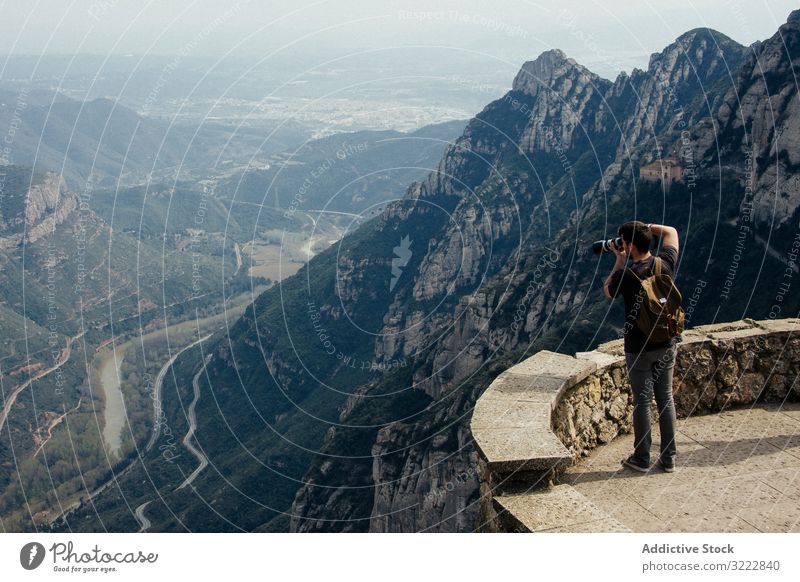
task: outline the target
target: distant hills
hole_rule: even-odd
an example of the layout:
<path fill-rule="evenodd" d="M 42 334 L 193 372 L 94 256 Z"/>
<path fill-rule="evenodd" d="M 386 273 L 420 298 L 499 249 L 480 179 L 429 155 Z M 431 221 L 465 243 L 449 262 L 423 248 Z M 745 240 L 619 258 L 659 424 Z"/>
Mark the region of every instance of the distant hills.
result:
<path fill-rule="evenodd" d="M 363 214 L 368 217 L 378 214 L 386 203 L 403 197 L 408 184 L 428 173 L 437 163 L 444 148 L 461 134 L 467 121 L 453 121 L 423 127 L 413 132 L 383 131 L 363 131 L 341 134 L 304 143 L 300 146 L 272 157 L 271 168 L 260 170 L 248 170 L 223 181 L 217 188 L 219 196 L 244 202 L 259 203 L 271 208 L 299 211 L 315 209 Z"/>
<path fill-rule="evenodd" d="M 230 159 L 245 160 L 255 156 L 266 156 L 283 150 L 306 139 L 307 133 L 292 123 L 275 128 L 269 139 L 265 139 L 264 127 L 254 131 L 246 127 L 236 130 L 210 122 L 197 126 L 144 117 L 115 101 L 101 98 L 82 102 L 38 91 L 27 90 L 24 86 L 18 91 L 0 91 L 0 127 L 9 128 L 9 158 L 6 162 L 61 174 L 72 189 L 83 189 L 91 175 L 94 186 L 109 187 L 141 183 L 154 175 L 159 179 L 177 178 L 179 169 L 188 175 L 199 170 L 203 172 Z"/>

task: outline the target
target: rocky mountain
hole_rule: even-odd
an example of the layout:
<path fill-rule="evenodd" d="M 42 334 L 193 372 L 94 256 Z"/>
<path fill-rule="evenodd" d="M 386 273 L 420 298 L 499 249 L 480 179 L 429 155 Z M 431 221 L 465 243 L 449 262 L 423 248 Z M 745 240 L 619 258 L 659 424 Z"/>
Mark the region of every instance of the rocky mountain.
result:
<path fill-rule="evenodd" d="M 0 248 L 9 249 L 18 246 L 23 242 L 32 243 L 48 234 L 58 225 L 64 222 L 77 207 L 78 203 L 77 195 L 67 190 L 64 180 L 59 175 L 49 174 L 39 179 L 30 180 L 30 172 L 23 172 L 20 177 L 27 176 L 31 183 L 25 200 L 15 200 L 13 204 L 6 204 L 0 219 L 0 231 L 4 234 L 0 238 Z M 9 171 L 3 171 L 7 177 Z M 13 168 L 11 172 L 20 170 Z"/>
<path fill-rule="evenodd" d="M 496 374 L 539 349 L 580 352 L 621 334 L 622 305 L 607 302 L 600 289 L 612 262 L 587 252 L 592 241 L 615 235 L 618 224 L 632 218 L 675 225 L 681 234 L 682 257 L 676 281 L 686 297 L 687 325 L 726 320 L 797 315 L 800 303 L 785 285 L 796 285 L 798 164 L 796 71 L 800 61 L 800 23 L 795 12 L 771 39 L 744 48 L 715 30 L 699 29 L 685 34 L 650 60 L 649 67 L 606 81 L 554 49 L 523 65 L 506 96 L 485 106 L 447 148 L 437 168 L 376 217 L 309 262 L 298 274 L 261 295 L 217 344 L 205 369 L 195 436 L 214 469 L 204 471 L 193 484 L 192 496 L 166 486 L 158 488 L 162 502 L 147 509 L 155 530 L 466 531 L 473 529 L 479 495 L 468 420 L 476 400 Z M 640 167 L 668 157 L 682 168 L 682 178 L 670 184 L 641 178 Z M 200 361 L 183 360 L 172 408 L 189 396 Z M 119 500 L 105 504 L 121 528 L 133 527 L 132 518 L 120 515 Z M 138 486 L 131 499 L 152 499 L 154 492 Z"/>
<path fill-rule="evenodd" d="M 496 271 L 482 272 L 482 285 L 461 295 L 458 305 L 425 334 L 413 328 L 422 315 L 409 309 L 409 300 L 390 305 L 382 335 L 390 341 L 376 341 L 376 358 L 414 357 L 414 371 L 406 389 L 426 391 L 433 401 L 413 419 L 396 418 L 378 430 L 366 460 L 352 458 L 347 427 L 330 429 L 320 458 L 311 468 L 294 502 L 292 528 L 298 531 L 356 529 L 375 531 L 471 530 L 476 498 L 473 452 L 465 421 L 488 376 L 535 349 L 583 350 L 611 336 L 609 327 L 620 318 L 606 309 L 600 291 L 608 265 L 582 254 L 580 245 L 609 234 L 623 220 L 637 216 L 678 225 L 686 248 L 706 250 L 715 222 L 690 217 L 705 206 L 724 208 L 725 221 L 739 214 L 735 201 L 746 198 L 746 177 L 738 184 L 727 184 L 722 202 L 720 169 L 733 163 L 742 169 L 749 142 L 761 145 L 755 157 L 766 162 L 755 171 L 755 199 L 775 200 L 775 175 L 782 175 L 788 193 L 797 174 L 790 157 L 800 152 L 790 139 L 777 144 L 772 132 L 790 132 L 800 117 L 792 113 L 798 99 L 794 77 L 800 28 L 792 17 L 771 40 L 747 49 L 711 30 L 691 30 L 650 60 L 648 70 L 621 76 L 611 85 L 554 50 L 523 66 L 505 100 L 488 106 L 465 131 L 467 155 L 439 171 L 438 176 L 475 163 L 467 157 L 474 152 L 489 157 L 523 209 L 522 184 L 530 184 L 532 176 L 521 176 L 501 153 L 510 141 L 521 148 L 537 171 L 545 166 L 536 158 L 554 151 L 561 156 L 571 187 L 548 175 L 555 184 L 545 192 L 549 206 L 532 204 L 533 214 L 561 215 L 544 242 L 519 234 L 500 219 L 490 220 L 496 243 L 511 235 L 518 253 L 503 256 Z M 452 278 L 436 274 L 475 272 L 472 256 L 490 253 L 486 238 L 472 234 L 476 220 L 465 214 L 454 219 L 468 241 L 460 258 L 435 273 L 422 267 L 417 280 L 426 290 L 438 285 L 443 293 Z M 686 168 L 696 171 L 695 184 L 675 184 L 664 201 L 664 194 L 635 179 L 637 166 L 668 153 L 682 154 Z M 704 302 L 691 314 L 696 323 L 756 313 L 767 315 L 779 286 L 775 278 L 762 275 L 767 297 L 744 304 Z M 724 277 L 733 257 L 719 248 L 683 262 L 679 283 L 686 290 Z M 494 108 L 505 108 L 504 118 L 528 117 L 521 133 L 496 131 L 494 139 L 475 139 L 471 134 Z M 752 222 L 764 231 L 788 222 L 797 234 L 796 206 L 784 201 L 772 217 L 755 211 Z M 342 483 L 328 478 L 323 470 L 327 458 L 350 454 L 351 477 Z M 459 243 L 453 232 L 437 242 L 422 264 L 447 261 Z M 349 425 L 359 422 L 361 411 L 377 404 L 361 398 L 346 408 L 339 422 Z M 758 264 L 775 261 L 752 238 L 740 261 Z M 364 492 L 373 491 L 371 507 L 358 513 L 353 501 Z M 574 184 L 579 167 L 596 182 L 587 189 Z M 388 376 L 360 392 L 366 395 L 395 379 Z M 419 198 L 449 189 L 447 184 L 424 188 Z M 738 129 L 739 135 L 714 140 L 716 134 Z M 732 286 L 750 288 L 741 273 Z M 581 163 L 587 153 L 595 158 L 596 166 Z M 798 301 L 782 306 L 797 314 Z M 521 221 L 523 234 L 535 224 Z M 734 233 L 716 233 L 721 240 Z M 771 122 L 763 114 L 772 108 Z M 693 131 L 688 145 L 685 130 Z M 788 250 L 787 239 L 778 247 Z"/>

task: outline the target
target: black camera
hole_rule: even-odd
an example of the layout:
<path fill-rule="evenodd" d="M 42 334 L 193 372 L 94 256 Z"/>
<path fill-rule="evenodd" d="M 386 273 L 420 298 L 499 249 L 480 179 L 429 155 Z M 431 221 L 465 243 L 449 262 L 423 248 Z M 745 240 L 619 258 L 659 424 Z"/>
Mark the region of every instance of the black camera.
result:
<path fill-rule="evenodd" d="M 607 240 L 597 241 L 593 243 L 592 248 L 593 252 L 598 255 L 602 253 L 611 252 L 616 249 L 617 250 L 622 249 L 623 241 L 621 237 L 615 237 L 617 238 Z"/>

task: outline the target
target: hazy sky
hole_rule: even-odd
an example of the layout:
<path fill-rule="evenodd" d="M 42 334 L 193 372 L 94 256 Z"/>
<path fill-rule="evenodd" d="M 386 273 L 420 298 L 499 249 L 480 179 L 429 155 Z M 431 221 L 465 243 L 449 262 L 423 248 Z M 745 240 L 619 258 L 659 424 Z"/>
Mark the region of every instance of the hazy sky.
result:
<path fill-rule="evenodd" d="M 0 54 L 143 54 L 147 53 L 209 55 L 265 56 L 277 50 L 276 59 L 295 53 L 313 57 L 379 48 L 384 49 L 409 45 L 443 45 L 466 54 L 473 51 L 515 66 L 548 48 L 557 47 L 602 75 L 612 77 L 618 70 L 646 66 L 648 54 L 658 51 L 688 29 L 705 26 L 714 28 L 745 44 L 771 36 L 797 3 L 783 0 L 675 0 L 665 1 L 633 0 L 538 2 L 522 0 L 385 0 L 225 0 L 0 0 Z"/>

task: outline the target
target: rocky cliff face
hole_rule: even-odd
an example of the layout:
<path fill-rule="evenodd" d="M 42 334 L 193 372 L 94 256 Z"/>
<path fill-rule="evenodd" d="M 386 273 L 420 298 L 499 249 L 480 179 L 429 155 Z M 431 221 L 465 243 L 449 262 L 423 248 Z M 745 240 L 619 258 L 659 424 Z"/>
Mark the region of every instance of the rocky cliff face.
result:
<path fill-rule="evenodd" d="M 69 216 L 78 206 L 78 196 L 73 192 L 67 190 L 66 185 L 62 177 L 50 172 L 42 183 L 34 186 L 29 190 L 26 210 L 27 242 L 34 242 L 52 232 L 56 226 L 66 221 Z"/>
<path fill-rule="evenodd" d="M 567 58 L 562 51 L 556 49 L 544 53 L 535 60 L 524 64 L 513 83 L 513 90 L 534 98 L 532 106 L 524 111 L 529 119 L 518 145 L 526 152 L 550 152 L 556 149 L 569 150 L 581 135 L 594 133 L 601 128 L 600 114 L 605 95 L 611 83 L 587 70 L 572 59 Z"/>
<path fill-rule="evenodd" d="M 15 196 L 10 194 L 4 202 L 0 219 L 0 248 L 11 249 L 23 242 L 32 243 L 51 233 L 56 226 L 63 223 L 78 206 L 78 195 L 68 190 L 62 177 L 54 172 L 31 178 L 31 171 L 18 168 L 7 168 L 5 172 L 13 172 L 16 178 L 29 185 Z"/>
<path fill-rule="evenodd" d="M 797 84 L 786 81 L 796 76 L 800 60 L 800 11 L 795 11 L 774 37 L 756 46 L 738 73 L 736 85 L 728 89 L 722 98 L 714 123 L 725 140 L 724 148 L 747 162 L 746 166 L 753 169 L 750 176 L 742 174 L 741 179 L 751 190 L 754 218 L 755 222 L 780 228 L 790 223 L 797 223 L 800 194 L 800 109 Z M 699 142 L 707 149 L 699 154 L 712 161 L 728 154 L 719 155 L 709 137 Z"/>
<path fill-rule="evenodd" d="M 718 105 L 720 89 L 731 86 L 737 72 L 748 50 L 724 35 L 710 29 L 695 29 L 680 36 L 674 44 L 651 56 L 647 71 L 634 70 L 630 77 L 624 74 L 619 77 L 609 95 L 609 100 L 620 100 L 625 106 L 621 108 L 623 115 L 617 119 L 621 126 L 622 139 L 617 152 L 617 156 L 623 156 L 638 145 L 659 135 L 688 128 L 704 117 L 711 116 Z"/>
<path fill-rule="evenodd" d="M 569 240 L 579 233 L 581 223 L 596 233 L 596 217 L 612 213 L 611 225 L 630 216 L 629 200 L 637 165 L 681 150 L 681 136 L 693 131 L 691 146 L 698 150 L 714 141 L 714 122 L 748 125 L 750 137 L 768 150 L 777 146 L 763 112 L 773 108 L 786 131 L 800 119 L 794 110 L 793 57 L 792 44 L 796 38 L 795 24 L 789 22 L 772 40 L 747 49 L 716 32 L 703 29 L 691 31 L 651 59 L 648 70 L 620 76 L 613 84 L 597 77 L 558 51 L 551 51 L 522 67 L 509 94 L 479 114 L 456 145 L 446 155 L 441 172 L 429 179 L 421 194 L 457 192 L 459 179 L 475 163 L 462 153 L 471 151 L 490 158 L 504 179 L 493 184 L 489 173 L 477 189 L 496 193 L 490 215 L 465 194 L 457 205 L 453 222 L 458 225 L 430 244 L 418 277 L 418 297 L 438 296 L 452 289 L 448 275 L 464 267 L 474 280 L 478 258 L 490 255 L 489 246 L 503 240 L 530 241 L 534 236 L 519 235 L 513 215 L 496 202 L 513 192 L 529 213 L 550 212 L 565 218 L 545 250 L 514 252 L 498 258 L 496 268 L 484 276 L 479 286 L 462 295 L 449 313 L 409 334 L 396 333 L 422 319 L 401 297 L 389 306 L 383 339 L 376 342 L 376 355 L 396 356 L 417 354 L 410 390 L 423 390 L 434 400 L 424 418 L 392 422 L 379 430 L 371 450 L 371 471 L 353 471 L 351 485 L 374 486 L 369 531 L 470 530 L 477 496 L 474 455 L 464 421 L 485 384 L 479 379 L 501 365 L 504 357 L 541 344 L 548 333 L 569 333 L 570 324 L 580 329 L 599 315 L 586 305 L 588 297 L 598 297 L 602 279 L 587 284 L 587 271 L 597 266 L 570 247 Z M 323 518 L 348 514 L 346 489 L 329 494 L 317 485 L 332 484 L 312 468 L 295 504 L 292 525 L 297 530 L 339 529 Z M 551 208 L 518 194 L 532 191 L 533 172 L 520 171 L 504 152 L 514 146 L 533 159 L 537 170 L 547 166 L 543 154 L 558 154 L 563 171 L 550 174 Z M 552 208 L 565 198 L 564 178 L 573 177 L 564 160 L 579 167 L 591 146 L 604 148 L 598 155 L 600 163 L 589 171 L 595 182 L 587 188 L 583 206 Z M 327 455 L 346 452 L 344 429 L 329 433 L 322 451 Z M 377 405 L 361 397 L 340 419 L 344 424 L 363 407 Z M 773 83 L 748 81 L 759 64 Z M 723 162 L 695 168 L 699 176 L 713 174 Z M 786 221 L 794 210 L 786 200 L 776 213 Z M 744 90 L 743 113 L 732 106 Z M 779 168 L 766 163 L 761 180 Z M 782 147 L 800 152 L 790 137 Z M 492 120 L 493 136 L 479 131 Z M 462 244 L 471 246 L 469 254 L 454 251 Z M 697 151 L 698 159 L 710 159 L 706 151 Z M 421 355 L 416 350 L 423 344 L 431 347 Z M 525 230 L 533 221 L 519 220 Z M 351 521 L 349 529 L 364 528 Z"/>

